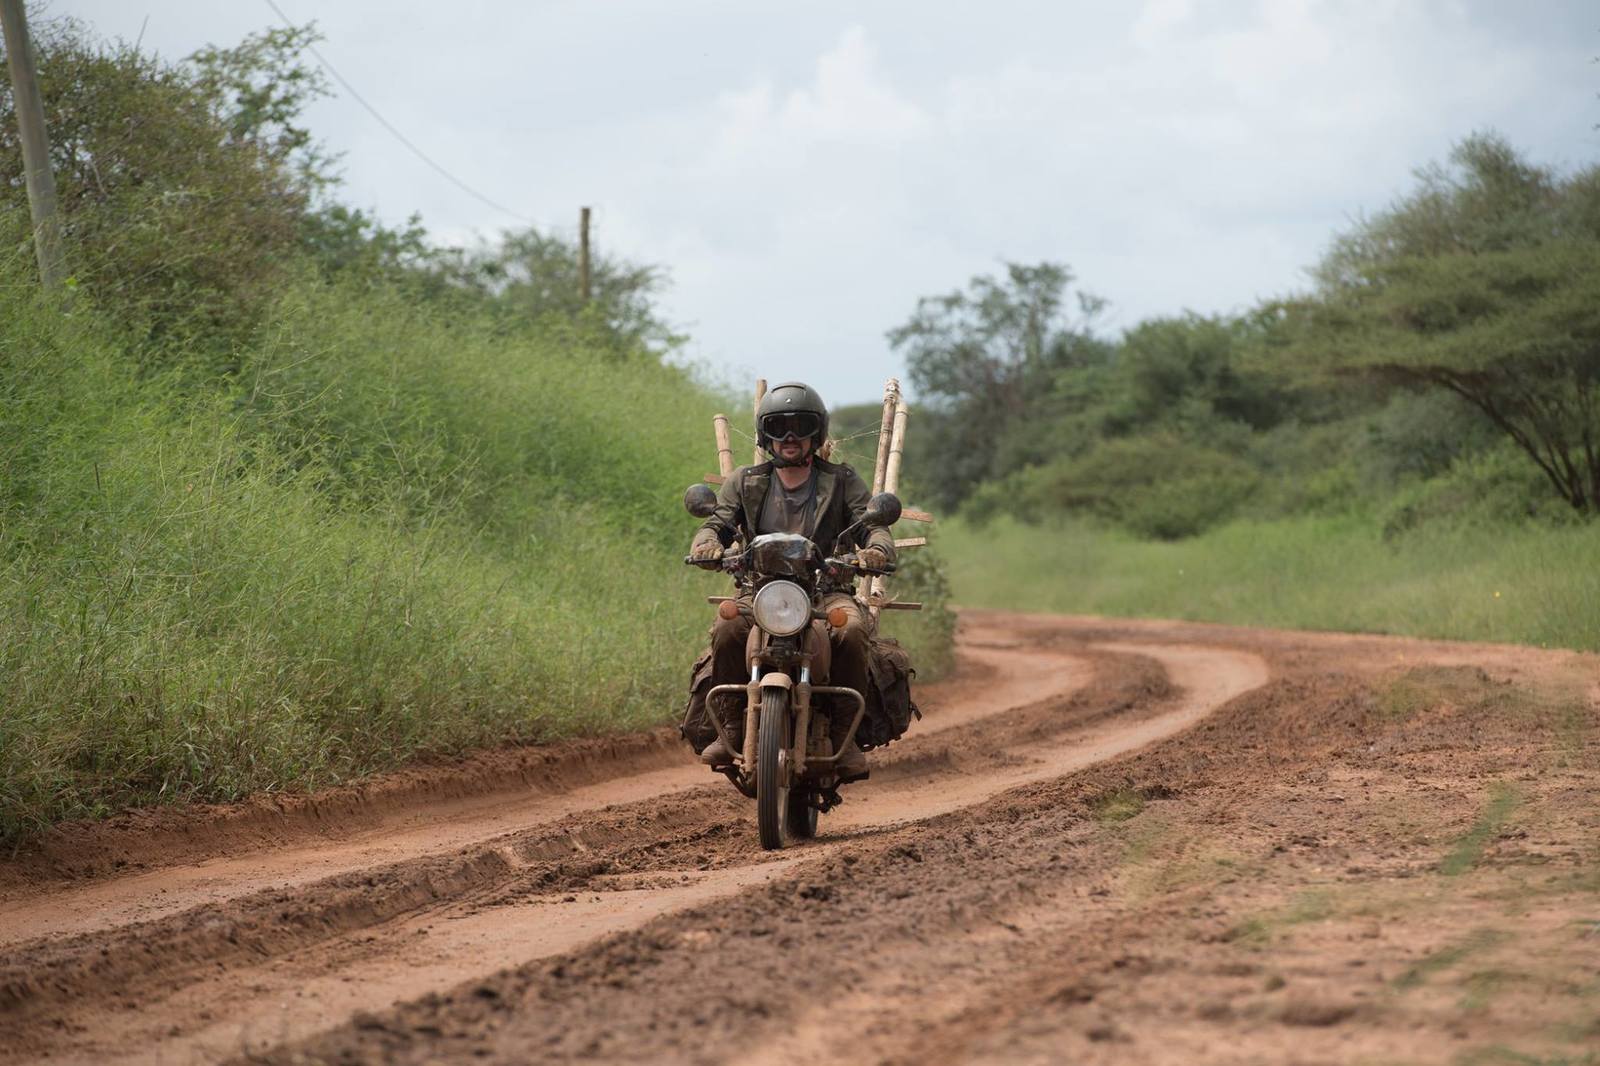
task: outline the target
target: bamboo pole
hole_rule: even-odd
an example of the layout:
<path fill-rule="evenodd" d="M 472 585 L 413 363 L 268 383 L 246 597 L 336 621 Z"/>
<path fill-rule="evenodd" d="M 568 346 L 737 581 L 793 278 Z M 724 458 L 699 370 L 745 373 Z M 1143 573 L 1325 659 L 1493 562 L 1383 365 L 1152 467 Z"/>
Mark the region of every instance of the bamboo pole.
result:
<path fill-rule="evenodd" d="M 899 384 L 897 379 L 889 378 L 885 385 L 882 416 L 872 486 L 873 494 L 883 491 L 884 481 L 893 431 L 894 414 L 899 397 Z"/>
<path fill-rule="evenodd" d="M 897 392 L 891 420 L 890 446 L 884 464 L 882 492 L 897 493 L 903 456 L 903 448 L 909 410 Z M 887 576 L 879 575 L 872 579 L 869 588 L 869 601 L 874 603 L 875 612 L 887 598 Z"/>
<path fill-rule="evenodd" d="M 758 442 L 760 437 L 759 416 L 760 404 L 767 391 L 767 379 L 761 378 L 756 381 L 755 398 L 753 406 L 753 424 Z M 758 465 L 765 461 L 764 451 L 758 443 L 753 450 L 753 464 Z"/>
<path fill-rule="evenodd" d="M 891 446 L 886 467 L 883 491 L 897 494 L 903 455 L 904 440 L 908 416 L 908 407 L 902 402 L 898 402 L 895 411 Z"/>
<path fill-rule="evenodd" d="M 722 414 L 716 414 L 713 420 L 718 459 L 718 465 L 720 476 L 725 479 L 732 473 L 734 466 L 730 437 L 728 416 Z"/>

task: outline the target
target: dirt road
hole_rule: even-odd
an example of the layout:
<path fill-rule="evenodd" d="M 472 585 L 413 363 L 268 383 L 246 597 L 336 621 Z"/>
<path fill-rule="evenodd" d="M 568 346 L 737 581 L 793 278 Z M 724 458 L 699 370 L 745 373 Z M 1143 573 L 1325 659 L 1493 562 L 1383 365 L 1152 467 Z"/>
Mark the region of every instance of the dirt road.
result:
<path fill-rule="evenodd" d="M 1567 652 L 1189 625 L 973 613 L 963 616 L 958 676 L 917 692 L 926 716 L 823 821 L 819 840 L 775 855 L 758 850 L 750 806 L 663 733 L 484 756 L 331 793 L 203 812 L 137 814 L 105 826 L 69 828 L 0 866 L 0 1061 L 562 1061 L 1205 1062 L 1600 1062 L 1600 660 Z"/>

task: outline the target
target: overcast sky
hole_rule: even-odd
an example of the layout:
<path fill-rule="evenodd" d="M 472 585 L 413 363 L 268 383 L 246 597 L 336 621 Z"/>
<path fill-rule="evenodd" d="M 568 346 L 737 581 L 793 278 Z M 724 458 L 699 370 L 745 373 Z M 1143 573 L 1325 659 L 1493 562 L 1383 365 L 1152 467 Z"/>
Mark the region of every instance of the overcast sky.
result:
<path fill-rule="evenodd" d="M 688 355 L 738 378 L 808 376 L 833 404 L 876 398 L 884 377 L 902 372 L 882 334 L 908 317 L 918 296 L 951 290 L 1009 260 L 1067 262 L 1086 290 L 1110 299 L 1109 331 L 1183 309 L 1222 313 L 1298 287 L 1334 231 L 1408 189 L 1411 172 L 1475 129 L 1496 128 L 1538 162 L 1576 166 L 1600 159 L 1600 8 L 1590 0 L 1181 0 L 969 3 L 716 0 L 455 0 L 277 0 L 294 22 L 318 21 L 324 56 L 393 124 L 468 184 L 541 226 L 575 232 L 579 205 L 595 206 L 595 239 L 605 251 L 670 269 L 665 311 L 693 337 Z M 416 210 L 438 240 L 462 242 L 522 223 L 475 200 L 418 161 L 346 94 L 314 106 L 311 127 L 343 159 L 345 200 L 397 223 Z M 81 17 L 106 36 L 128 38 L 175 60 L 208 43 L 230 44 L 276 20 L 263 0 L 53 0 L 32 10 Z"/>

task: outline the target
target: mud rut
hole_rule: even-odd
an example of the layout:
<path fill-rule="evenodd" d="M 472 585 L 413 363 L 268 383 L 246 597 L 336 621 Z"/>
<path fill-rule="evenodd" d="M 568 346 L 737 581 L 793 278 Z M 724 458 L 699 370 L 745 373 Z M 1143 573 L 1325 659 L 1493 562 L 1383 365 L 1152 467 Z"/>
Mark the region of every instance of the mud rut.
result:
<path fill-rule="evenodd" d="M 963 618 L 957 678 L 917 692 L 927 718 L 875 760 L 872 781 L 852 787 L 815 842 L 772 855 L 757 849 L 751 807 L 662 736 L 610 749 L 581 744 L 521 772 L 516 789 L 489 773 L 477 794 L 438 770 L 424 783 L 280 811 L 157 820 L 48 841 L 0 871 L 0 1060 L 96 1061 L 701 1060 L 1053 1061 L 1067 1053 L 1086 1061 L 1282 1061 L 1289 1047 L 1338 1059 L 1363 1047 L 1449 1062 L 1395 1007 L 1346 982 L 1290 982 L 1261 960 L 1291 946 L 1283 911 L 1335 870 L 1369 888 L 1438 864 L 1419 825 L 1471 823 L 1471 801 L 1374 833 L 1347 816 L 1362 802 L 1386 812 L 1419 788 L 1467 792 L 1487 774 L 1558 758 L 1560 797 L 1540 858 L 1573 866 L 1579 908 L 1597 834 L 1592 657 L 1514 649 L 1163 624 L 970 613 Z M 1513 681 L 1560 701 L 1577 684 L 1577 711 L 1474 710 L 1464 691 Z M 1457 702 L 1423 716 L 1390 714 L 1383 695 L 1422 668 Z M 1400 959 L 1427 947 L 1395 937 Z"/>

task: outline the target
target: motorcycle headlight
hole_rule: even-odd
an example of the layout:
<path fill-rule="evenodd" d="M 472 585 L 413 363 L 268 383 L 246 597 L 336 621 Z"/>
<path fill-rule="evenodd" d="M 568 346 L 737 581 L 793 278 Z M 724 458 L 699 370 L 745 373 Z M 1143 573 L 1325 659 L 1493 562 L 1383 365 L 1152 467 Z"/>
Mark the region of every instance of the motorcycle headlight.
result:
<path fill-rule="evenodd" d="M 762 587 L 755 595 L 752 606 L 753 619 L 764 631 L 776 636 L 787 636 L 800 632 L 810 622 L 810 601 L 806 591 L 800 586 L 790 581 L 771 581 Z"/>

